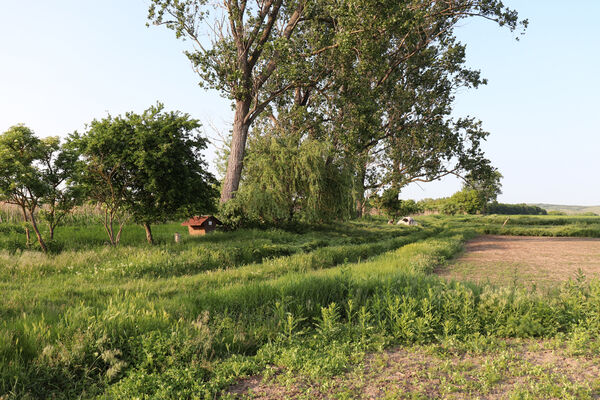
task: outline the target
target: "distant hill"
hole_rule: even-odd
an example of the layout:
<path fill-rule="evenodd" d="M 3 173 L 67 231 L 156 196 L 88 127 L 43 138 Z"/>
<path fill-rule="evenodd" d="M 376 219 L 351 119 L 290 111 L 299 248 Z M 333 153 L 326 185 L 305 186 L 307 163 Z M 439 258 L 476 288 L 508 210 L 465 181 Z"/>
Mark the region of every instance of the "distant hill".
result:
<path fill-rule="evenodd" d="M 529 204 L 530 205 L 537 206 L 546 210 L 549 212 L 552 211 L 560 211 L 570 215 L 573 214 L 589 213 L 590 212 L 600 215 L 600 206 L 579 206 L 563 205 L 559 205 L 539 203 Z"/>

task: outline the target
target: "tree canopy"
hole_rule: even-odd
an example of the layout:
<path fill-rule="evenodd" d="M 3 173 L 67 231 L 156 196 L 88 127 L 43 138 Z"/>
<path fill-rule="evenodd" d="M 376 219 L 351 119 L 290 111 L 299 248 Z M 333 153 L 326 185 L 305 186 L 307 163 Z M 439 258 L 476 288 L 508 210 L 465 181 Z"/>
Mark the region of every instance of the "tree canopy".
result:
<path fill-rule="evenodd" d="M 369 158 L 383 154 L 392 171 L 383 172 L 370 168 L 386 180 L 433 179 L 440 174 L 453 173 L 480 158 L 478 143 L 484 136 L 473 119 L 451 121 L 447 118 L 454 88 L 482 84 L 478 73 L 464 68 L 464 47 L 456 42 L 452 31 L 464 18 L 481 17 L 513 30 L 527 21 L 519 21 L 517 13 L 498 0 L 462 0 L 444 1 L 422 0 L 374 2 L 370 0 L 360 0 L 341 3 L 298 0 L 268 0 L 252 4 L 244 0 L 227 0 L 223 3 L 197 0 L 152 0 L 148 19 L 155 24 L 162 24 L 175 31 L 176 37 L 192 40 L 192 48 L 186 53 L 201 78 L 201 85 L 219 90 L 233 101 L 235 110 L 227 169 L 221 194 L 221 202 L 229 201 L 239 189 L 249 129 L 258 118 L 265 117 L 280 121 L 282 116 L 298 122 L 295 127 L 311 134 L 328 132 L 334 149 L 355 155 L 359 164 L 380 163 Z M 459 158 L 458 167 L 444 165 L 452 158 Z M 318 122 L 320 126 L 307 129 L 306 119 Z M 357 173 L 362 176 L 369 175 L 364 166 Z M 430 150 L 428 156 L 420 153 L 420 149 Z M 415 146 L 406 151 L 407 142 Z"/>
<path fill-rule="evenodd" d="M 88 131 L 81 135 L 75 132 L 70 139 L 72 144 L 82 154 L 80 180 L 89 198 L 101 206 L 105 213 L 104 225 L 112 244 L 118 244 L 125 216 L 129 216 L 145 227 L 148 242 L 152 242 L 151 224 L 190 214 L 213 211 L 216 180 L 208 170 L 200 152 L 206 148 L 206 139 L 195 132 L 200 126 L 199 122 L 180 112 L 164 112 L 162 104 L 158 104 L 139 114 L 131 112 L 117 117 L 108 116 L 100 120 L 93 120 Z M 118 230 L 113 229 L 113 221 L 118 221 Z"/>
<path fill-rule="evenodd" d="M 59 137 L 38 138 L 31 129 L 23 125 L 17 125 L 12 127 L 0 136 L 0 198 L 7 203 L 14 204 L 21 208 L 26 226 L 27 245 L 30 244 L 29 223 L 33 229 L 40 247 L 44 252 L 48 252 L 48 246 L 42 235 L 38 226 L 37 217 L 39 210 L 48 222 L 50 233 L 50 240 L 53 239 L 54 230 L 63 217 L 76 203 L 78 198 L 74 190 L 67 182 L 73 170 L 75 158 L 67 151 L 61 148 Z M 41 209 L 42 205 L 47 205 L 46 211 Z"/>

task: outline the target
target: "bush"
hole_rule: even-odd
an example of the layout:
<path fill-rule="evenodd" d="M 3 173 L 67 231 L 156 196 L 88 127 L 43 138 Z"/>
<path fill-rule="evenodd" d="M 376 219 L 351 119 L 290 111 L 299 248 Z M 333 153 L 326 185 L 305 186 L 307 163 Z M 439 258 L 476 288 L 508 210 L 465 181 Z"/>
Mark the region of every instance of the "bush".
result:
<path fill-rule="evenodd" d="M 525 204 L 510 204 L 496 203 L 492 203 L 488 205 L 487 210 L 489 214 L 516 215 L 548 215 L 547 211 L 537 206 L 533 206 Z M 563 215 L 561 214 L 553 214 L 556 215 Z"/>

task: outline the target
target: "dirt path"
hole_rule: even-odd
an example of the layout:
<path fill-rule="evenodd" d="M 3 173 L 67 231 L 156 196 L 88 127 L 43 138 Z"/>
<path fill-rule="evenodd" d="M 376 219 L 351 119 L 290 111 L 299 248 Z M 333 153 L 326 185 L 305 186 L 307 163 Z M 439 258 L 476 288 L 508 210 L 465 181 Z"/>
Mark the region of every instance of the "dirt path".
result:
<path fill-rule="evenodd" d="M 468 242 L 465 247 L 465 252 L 453 263 L 437 271 L 439 275 L 452 279 L 505 284 L 516 283 L 541 287 L 548 287 L 554 284 L 577 276 L 580 269 L 587 278 L 600 277 L 600 239 L 578 238 L 495 236 L 488 235 L 477 238 Z"/>

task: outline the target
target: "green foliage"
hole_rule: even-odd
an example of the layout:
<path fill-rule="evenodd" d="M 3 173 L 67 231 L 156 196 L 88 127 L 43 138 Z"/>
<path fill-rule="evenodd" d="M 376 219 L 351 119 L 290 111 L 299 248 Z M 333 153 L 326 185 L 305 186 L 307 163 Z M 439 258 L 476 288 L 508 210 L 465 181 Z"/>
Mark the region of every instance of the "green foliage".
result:
<path fill-rule="evenodd" d="M 401 201 L 400 210 L 400 215 L 403 216 L 407 216 L 412 214 L 416 214 L 422 212 L 422 210 L 419 205 L 418 203 L 413 200 L 409 199 L 410 200 L 403 200 Z"/>
<path fill-rule="evenodd" d="M 559 216 L 563 216 L 568 215 L 565 212 L 553 210 L 554 211 L 550 211 L 549 210 L 548 215 Z"/>
<path fill-rule="evenodd" d="M 202 79 L 200 85 L 221 91 L 223 95 L 236 103 L 227 173 L 223 185 L 222 201 L 229 201 L 239 186 L 248 131 L 254 122 L 269 119 L 276 125 L 284 125 L 293 137 L 308 137 L 334 144 L 336 156 L 360 164 L 357 172 L 364 192 L 367 177 L 373 180 L 369 186 L 378 188 L 391 183 L 402 186 L 414 180 L 432 180 L 451 173 L 477 170 L 490 164 L 483 156 L 480 145 L 487 135 L 474 118 L 451 119 L 455 91 L 460 88 L 476 87 L 486 82 L 478 72 L 465 67 L 465 47 L 454 38 L 454 28 L 463 20 L 478 15 L 513 30 L 528 23 L 519 20 L 517 13 L 497 0 L 459 1 L 450 8 L 439 2 L 360 1 L 350 4 L 276 0 L 258 6 L 226 0 L 222 16 L 216 3 L 209 1 L 188 0 L 182 1 L 152 0 L 148 17 L 152 23 L 172 29 L 178 38 L 189 39 L 199 45 L 185 53 Z M 213 25 L 209 22 L 222 18 L 226 23 Z M 199 40 L 207 34 L 212 40 Z"/>
<path fill-rule="evenodd" d="M 205 213 L 214 210 L 214 200 L 216 196 L 215 179 L 208 171 L 200 153 L 206 146 L 206 139 L 192 133 L 200 126 L 198 121 L 178 112 L 163 112 L 163 106 L 159 104 L 151 107 L 140 115 L 132 113 L 116 117 L 109 116 L 101 120 L 94 120 L 85 135 L 73 134 L 70 139 L 72 148 L 77 148 L 83 157 L 80 163 L 81 172 L 79 179 L 89 199 L 102 207 L 105 213 L 105 225 L 111 244 L 118 244 L 120 237 L 120 230 L 124 222 L 123 217 L 129 215 L 147 228 L 149 234 L 148 241 L 152 242 L 150 224 L 184 216 Z M 119 231 L 115 233 L 111 224 L 116 217 L 119 223 Z"/>
<path fill-rule="evenodd" d="M 494 202 L 488 205 L 487 210 L 489 214 L 517 215 L 547 215 L 545 214 L 555 215 L 551 213 L 548 213 L 543 209 L 539 207 L 525 204 L 506 204 Z"/>
<path fill-rule="evenodd" d="M 126 193 L 126 209 L 136 221 L 150 223 L 163 222 L 170 218 L 210 212 L 214 210 L 214 201 L 216 194 L 214 177 L 207 171 L 207 167 L 201 156 L 201 151 L 205 149 L 207 140 L 194 132 L 200 127 L 199 121 L 191 119 L 189 115 L 176 112 L 163 112 L 163 105 L 159 104 L 150 108 L 140 115 L 129 113 L 126 117 L 133 128 L 132 137 L 121 137 L 126 146 L 124 159 L 127 163 L 127 171 L 132 177 L 131 184 L 133 188 Z"/>
<path fill-rule="evenodd" d="M 79 197 L 76 189 L 71 184 L 70 180 L 73 174 L 75 162 L 77 155 L 61 147 L 59 139 L 55 137 L 40 139 L 36 137 L 33 131 L 23 125 L 18 125 L 11 128 L 0 136 L 0 200 L 17 206 L 23 211 L 23 219 L 26 224 L 30 222 L 36 235 L 39 246 L 46 253 L 48 249 L 45 241 L 41 235 L 37 223 L 36 212 L 45 202 L 49 210 L 42 210 L 42 217 L 48 221 L 50 229 L 50 239 L 53 238 L 54 229 L 63 217 L 77 204 Z M 26 226 L 27 245 L 29 245 L 29 227 Z"/>
<path fill-rule="evenodd" d="M 249 151 L 245 161 L 245 170 L 241 187 L 234 199 L 226 203 L 220 214 L 224 222 L 235 226 L 255 224 L 262 225 L 283 225 L 295 222 L 307 223 L 324 222 L 347 219 L 352 215 L 351 192 L 351 179 L 349 167 L 340 160 L 336 160 L 332 154 L 330 145 L 312 139 L 296 140 L 286 136 L 268 135 L 253 137 L 249 147 Z"/>
<path fill-rule="evenodd" d="M 400 210 L 401 201 L 398 196 L 399 196 L 399 190 L 391 188 L 384 191 L 381 196 L 375 197 L 373 200 L 376 207 L 381 210 L 384 211 L 387 216 L 393 219 L 398 217 Z"/>
<path fill-rule="evenodd" d="M 372 195 L 374 206 L 381 210 L 390 218 L 393 219 L 400 217 L 418 213 L 422 211 L 421 207 L 413 200 L 401 200 L 398 198 L 399 194 L 398 190 L 388 189 L 383 192 L 381 196 Z"/>
<path fill-rule="evenodd" d="M 106 398 L 140 397 L 157 398 L 213 398 L 239 379 L 258 374 L 272 374 L 275 365 L 280 377 L 301 375 L 326 380 L 345 372 L 350 364 L 360 363 L 366 353 L 401 344 L 453 343 L 466 348 L 477 348 L 498 338 L 557 338 L 575 352 L 595 346 L 600 328 L 600 282 L 580 276 L 546 294 L 514 287 L 497 287 L 448 282 L 431 275 L 432 270 L 461 251 L 463 242 L 485 226 L 500 226 L 504 218 L 499 216 L 467 217 L 430 217 L 425 225 L 438 227 L 429 230 L 372 224 L 345 224 L 301 234 L 278 231 L 244 231 L 220 233 L 184 242 L 179 249 L 168 244 L 160 247 L 104 249 L 64 253 L 48 258 L 29 253 L 27 257 L 0 257 L 4 272 L 0 276 L 5 301 L 0 304 L 0 392 L 7 398 L 73 397 Z M 539 226 L 541 220 L 548 229 L 578 223 L 595 226 L 598 217 L 513 217 L 522 228 Z M 179 269 L 185 260 L 200 260 L 197 269 Z M 493 368 L 483 368 L 491 382 L 497 378 Z M 201 258 L 205 252 L 215 259 L 212 267 L 206 271 L 210 258 Z M 2 235 L 11 234 L 13 228 L 2 231 Z"/>
<path fill-rule="evenodd" d="M 464 188 L 449 198 L 431 199 L 426 199 L 418 202 L 418 207 L 427 212 L 440 213 L 449 215 L 466 214 L 484 214 L 517 215 L 544 215 L 548 214 L 545 210 L 539 207 L 525 204 L 508 204 L 495 202 L 485 203 L 485 196 L 479 191 L 474 189 Z"/>
<path fill-rule="evenodd" d="M 485 205 L 485 200 L 480 191 L 473 189 L 469 189 L 465 188 L 449 198 L 443 210 L 444 213 L 453 215 L 461 213 L 468 214 L 475 214 L 482 213 Z"/>
<path fill-rule="evenodd" d="M 76 150 L 65 145 L 61 145 L 60 141 L 58 137 L 50 137 L 42 140 L 42 152 L 40 158 L 41 179 L 47 184 L 47 191 L 41 200 L 47 209 L 40 209 L 40 215 L 48 224 L 50 235 L 50 239 L 53 240 L 55 228 L 71 213 L 75 206 L 79 205 L 83 202 L 82 194 L 82 188 L 77 185 L 74 181 L 79 154 Z"/>

